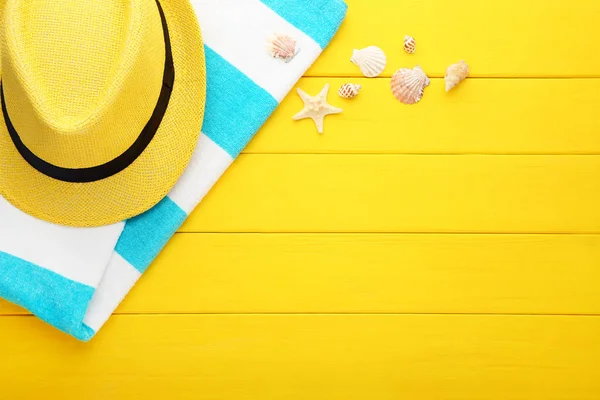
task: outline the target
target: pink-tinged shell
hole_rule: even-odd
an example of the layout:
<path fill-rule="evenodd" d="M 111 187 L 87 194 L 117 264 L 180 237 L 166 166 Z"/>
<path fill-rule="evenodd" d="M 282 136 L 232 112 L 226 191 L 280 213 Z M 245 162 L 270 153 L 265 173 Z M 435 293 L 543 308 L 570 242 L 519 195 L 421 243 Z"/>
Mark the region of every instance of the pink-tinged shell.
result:
<path fill-rule="evenodd" d="M 406 35 L 404 39 L 404 43 L 403 47 L 405 52 L 408 54 L 413 54 L 416 50 L 416 42 L 414 38 L 410 36 Z"/>
<path fill-rule="evenodd" d="M 342 85 L 339 90 L 338 93 L 340 97 L 348 99 L 352 99 L 356 97 L 361 89 L 363 87 L 359 84 L 345 83 L 347 84 Z"/>
<path fill-rule="evenodd" d="M 424 90 L 430 83 L 429 79 L 421 68 L 417 66 L 416 68 L 410 69 L 403 68 L 399 70 L 392 76 L 391 83 L 391 90 L 395 97 L 404 104 L 414 104 L 420 101 L 424 94 Z"/>
<path fill-rule="evenodd" d="M 297 41 L 291 37 L 286 35 L 274 34 L 270 39 L 268 43 L 268 49 L 272 57 L 281 59 L 285 61 L 286 63 L 289 62 L 298 54 L 299 50 L 297 47 Z"/>
<path fill-rule="evenodd" d="M 466 79 L 469 73 L 469 69 L 467 64 L 462 60 L 459 63 L 451 65 L 447 69 L 445 77 L 445 81 L 446 93 L 452 89 L 465 79 Z"/>

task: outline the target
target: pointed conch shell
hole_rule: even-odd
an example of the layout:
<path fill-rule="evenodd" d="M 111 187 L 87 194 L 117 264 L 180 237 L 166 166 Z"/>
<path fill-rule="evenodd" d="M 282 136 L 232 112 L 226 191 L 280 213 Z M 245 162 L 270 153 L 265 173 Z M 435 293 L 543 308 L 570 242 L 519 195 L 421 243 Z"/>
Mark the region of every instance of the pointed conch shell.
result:
<path fill-rule="evenodd" d="M 416 48 L 416 42 L 414 38 L 410 36 L 406 35 L 404 39 L 404 43 L 403 47 L 405 52 L 408 54 L 412 54 L 415 52 Z"/>
<path fill-rule="evenodd" d="M 274 34 L 269 40 L 267 44 L 267 48 L 272 57 L 281 59 L 288 63 L 297 55 L 299 51 L 296 40 L 291 37 L 286 35 Z"/>
<path fill-rule="evenodd" d="M 405 104 L 414 104 L 420 101 L 424 93 L 424 89 L 431 83 L 429 79 L 421 68 L 417 66 L 416 68 L 410 69 L 403 68 L 399 70 L 392 76 L 391 83 L 391 88 L 394 95 L 398 100 Z"/>
<path fill-rule="evenodd" d="M 375 46 L 371 46 L 361 50 L 354 50 L 351 60 L 353 63 L 359 67 L 364 76 L 369 77 L 375 77 L 381 74 L 385 68 L 387 60 L 387 58 L 383 50 Z"/>
<path fill-rule="evenodd" d="M 348 99 L 352 99 L 356 97 L 361 89 L 363 87 L 359 84 L 345 83 L 347 84 L 342 85 L 339 90 L 338 93 L 340 97 Z"/>
<path fill-rule="evenodd" d="M 462 60 L 459 63 L 451 65 L 447 69 L 445 77 L 445 82 L 446 92 L 450 91 L 451 89 L 455 87 L 463 80 L 467 77 L 469 73 L 469 69 L 467 64 Z"/>

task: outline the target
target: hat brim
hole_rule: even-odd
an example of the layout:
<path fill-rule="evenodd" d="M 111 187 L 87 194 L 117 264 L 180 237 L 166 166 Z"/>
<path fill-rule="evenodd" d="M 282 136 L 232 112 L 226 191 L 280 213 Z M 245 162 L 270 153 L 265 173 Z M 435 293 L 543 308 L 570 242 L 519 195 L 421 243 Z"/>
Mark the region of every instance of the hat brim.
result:
<path fill-rule="evenodd" d="M 141 155 L 123 171 L 104 179 L 87 183 L 70 183 L 48 177 L 34 168 L 21 156 L 11 139 L 4 119 L 0 117 L 0 194 L 17 208 L 37 218 L 61 225 L 87 227 L 107 225 L 128 219 L 149 210 L 167 195 L 184 171 L 195 149 L 201 130 L 204 113 L 206 90 L 206 78 L 204 52 L 200 31 L 194 11 L 188 0 L 159 0 L 168 26 L 176 78 L 166 112 L 152 140 Z"/>

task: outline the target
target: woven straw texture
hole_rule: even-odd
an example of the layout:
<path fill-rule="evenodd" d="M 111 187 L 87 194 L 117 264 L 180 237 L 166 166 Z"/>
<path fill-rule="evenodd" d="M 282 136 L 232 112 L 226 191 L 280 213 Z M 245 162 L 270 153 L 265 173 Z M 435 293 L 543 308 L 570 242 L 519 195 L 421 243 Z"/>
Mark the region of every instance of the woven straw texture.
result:
<path fill-rule="evenodd" d="M 156 106 L 162 84 L 165 59 L 165 49 L 160 15 L 155 0 L 55 0 L 51 2 L 38 0 L 5 0 L 2 5 L 2 81 L 11 120 L 25 145 L 45 161 L 64 168 L 86 168 L 106 163 L 121 154 L 135 142 Z M 195 148 L 200 132 L 204 112 L 206 79 L 202 41 L 195 14 L 188 0 L 160 0 L 169 30 L 175 73 L 175 81 L 168 108 L 152 141 L 141 155 L 123 171 L 103 180 L 89 183 L 68 183 L 48 177 L 31 167 L 19 154 L 9 136 L 4 119 L 0 124 L 0 193 L 16 207 L 35 217 L 58 224 L 76 226 L 100 226 L 124 220 L 148 210 L 165 197 L 183 172 Z"/>

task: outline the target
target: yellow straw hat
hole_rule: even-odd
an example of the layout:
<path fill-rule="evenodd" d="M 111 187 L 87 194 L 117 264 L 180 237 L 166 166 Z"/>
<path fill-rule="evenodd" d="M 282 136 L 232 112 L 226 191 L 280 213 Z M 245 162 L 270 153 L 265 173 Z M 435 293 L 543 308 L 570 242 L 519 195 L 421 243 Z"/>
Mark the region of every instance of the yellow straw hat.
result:
<path fill-rule="evenodd" d="M 195 148 L 201 130 L 205 100 L 205 70 L 203 46 L 195 14 L 188 0 L 0 0 L 2 14 L 0 31 L 1 61 L 0 69 L 2 112 L 0 126 L 0 194 L 13 205 L 32 216 L 58 224 L 74 226 L 100 226 L 124 220 L 148 210 L 165 197 L 183 172 Z"/>

